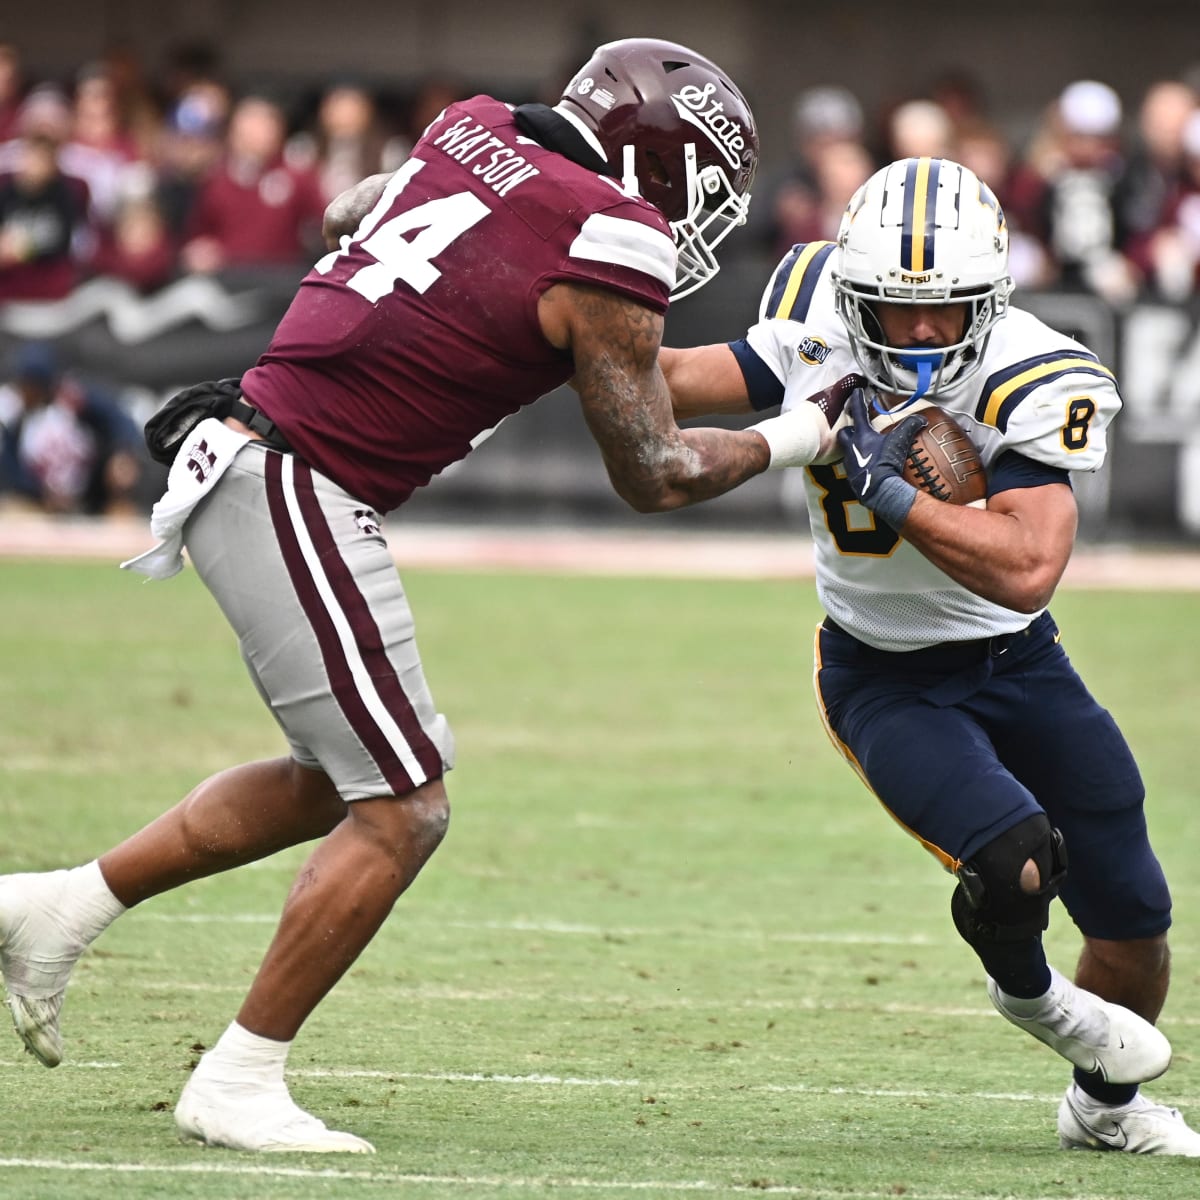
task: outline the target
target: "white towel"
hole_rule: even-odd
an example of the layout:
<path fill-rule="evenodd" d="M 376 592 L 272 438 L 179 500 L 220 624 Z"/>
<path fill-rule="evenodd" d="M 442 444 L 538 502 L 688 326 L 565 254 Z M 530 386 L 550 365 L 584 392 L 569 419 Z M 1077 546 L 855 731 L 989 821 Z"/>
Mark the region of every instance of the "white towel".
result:
<path fill-rule="evenodd" d="M 168 579 L 183 568 L 183 527 L 187 518 L 199 502 L 206 497 L 239 452 L 250 439 L 247 434 L 232 429 L 216 418 L 207 418 L 199 423 L 182 443 L 169 471 L 166 491 L 152 509 L 150 526 L 152 535 L 160 540 L 151 550 L 120 564 L 122 569 L 131 569 L 155 579 Z"/>

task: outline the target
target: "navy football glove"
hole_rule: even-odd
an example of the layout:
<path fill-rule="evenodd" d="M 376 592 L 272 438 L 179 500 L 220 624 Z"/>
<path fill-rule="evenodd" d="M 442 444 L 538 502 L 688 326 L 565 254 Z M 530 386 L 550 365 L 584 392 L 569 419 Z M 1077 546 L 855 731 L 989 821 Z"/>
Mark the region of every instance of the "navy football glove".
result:
<path fill-rule="evenodd" d="M 843 464 L 849 485 L 862 504 L 898 531 L 906 519 L 917 494 L 915 488 L 903 479 L 905 463 L 917 434 L 928 425 L 926 418 L 918 414 L 908 416 L 881 434 L 871 426 L 865 389 L 856 388 L 845 403 L 851 423 L 838 432 L 837 439 L 843 453 Z"/>

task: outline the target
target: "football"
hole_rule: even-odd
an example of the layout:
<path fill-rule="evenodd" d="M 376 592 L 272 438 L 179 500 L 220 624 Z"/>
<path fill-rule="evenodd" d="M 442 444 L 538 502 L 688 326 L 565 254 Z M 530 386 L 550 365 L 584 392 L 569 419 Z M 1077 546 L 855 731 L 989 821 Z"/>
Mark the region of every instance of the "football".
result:
<path fill-rule="evenodd" d="M 929 423 L 915 438 L 905 466 L 904 479 L 936 499 L 959 505 L 982 506 L 986 505 L 986 472 L 977 449 L 955 417 L 936 406 L 928 405 L 919 410 Z"/>

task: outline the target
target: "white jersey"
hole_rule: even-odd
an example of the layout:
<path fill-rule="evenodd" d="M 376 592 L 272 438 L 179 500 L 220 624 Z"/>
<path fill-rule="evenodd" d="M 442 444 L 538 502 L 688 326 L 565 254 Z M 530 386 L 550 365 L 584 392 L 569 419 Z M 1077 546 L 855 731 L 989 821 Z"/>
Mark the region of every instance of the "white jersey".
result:
<path fill-rule="evenodd" d="M 805 489 L 814 550 L 817 592 L 824 609 L 836 623 L 866 643 L 888 651 L 909 651 L 940 642 L 974 639 L 1021 630 L 1032 618 L 979 597 L 944 573 L 856 500 L 839 463 L 805 468 Z M 989 471 L 1007 451 L 1063 472 L 1098 469 L 1105 459 L 1107 426 L 1122 406 L 1113 375 L 1088 349 L 1022 310 L 1012 309 L 995 327 L 978 370 L 929 399 L 958 418 Z M 833 242 L 798 245 L 782 261 L 763 295 L 758 323 L 749 330 L 743 344 L 734 346 L 757 407 L 778 401 L 780 384 L 784 411 L 859 369 L 835 306 L 830 271 Z"/>

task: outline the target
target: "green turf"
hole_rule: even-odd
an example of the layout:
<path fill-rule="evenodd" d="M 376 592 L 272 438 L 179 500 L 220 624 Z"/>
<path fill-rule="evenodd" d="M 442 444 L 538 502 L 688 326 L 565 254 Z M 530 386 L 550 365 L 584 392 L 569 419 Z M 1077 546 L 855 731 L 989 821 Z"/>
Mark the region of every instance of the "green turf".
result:
<path fill-rule="evenodd" d="M 247 1156 L 183 1146 L 170 1113 L 189 1066 L 230 1020 L 268 939 L 301 850 L 149 902 L 116 924 L 80 963 L 64 1010 L 69 1062 L 48 1073 L 0 1037 L 0 1197 L 638 1197 L 758 1194 L 816 1197 L 1195 1199 L 1200 1190 L 1194 1163 L 1057 1151 L 1053 1112 L 1067 1077 L 1060 1059 L 991 1013 L 976 963 L 948 924 L 949 881 L 876 805 L 829 747 L 812 707 L 810 645 L 818 610 L 808 583 L 625 580 L 406 572 L 430 681 L 458 736 L 451 835 L 368 952 L 299 1036 L 290 1060 L 292 1092 L 303 1105 L 375 1142 L 377 1157 Z M 152 585 L 100 565 L 0 564 L 0 871 L 83 862 L 163 809 L 202 777 L 234 761 L 279 753 L 278 733 L 247 681 L 225 625 L 193 573 Z M 1193 780 L 1200 762 L 1200 688 L 1196 644 L 1200 596 L 1068 592 L 1054 604 L 1071 656 L 1128 731 L 1150 787 L 1149 819 L 1176 894 L 1175 985 L 1162 1021 L 1176 1048 L 1175 1066 L 1151 1093 L 1200 1114 L 1199 828 Z M 1078 943 L 1061 912 L 1048 938 L 1056 962 L 1070 970 Z"/>

